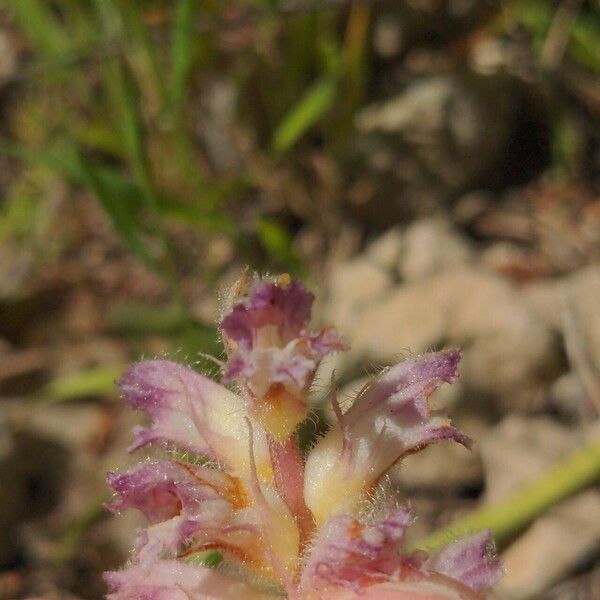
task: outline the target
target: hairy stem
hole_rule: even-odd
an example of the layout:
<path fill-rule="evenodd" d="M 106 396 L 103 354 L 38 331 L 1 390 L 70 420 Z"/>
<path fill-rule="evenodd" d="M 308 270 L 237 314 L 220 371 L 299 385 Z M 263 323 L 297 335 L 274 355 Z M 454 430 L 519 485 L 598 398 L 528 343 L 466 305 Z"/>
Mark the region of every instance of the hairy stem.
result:
<path fill-rule="evenodd" d="M 268 445 L 274 473 L 274 482 L 283 499 L 295 518 L 300 532 L 302 546 L 308 541 L 314 532 L 315 524 L 314 519 L 304 500 L 304 464 L 295 434 L 292 434 L 286 442 L 281 443 L 268 434 Z"/>

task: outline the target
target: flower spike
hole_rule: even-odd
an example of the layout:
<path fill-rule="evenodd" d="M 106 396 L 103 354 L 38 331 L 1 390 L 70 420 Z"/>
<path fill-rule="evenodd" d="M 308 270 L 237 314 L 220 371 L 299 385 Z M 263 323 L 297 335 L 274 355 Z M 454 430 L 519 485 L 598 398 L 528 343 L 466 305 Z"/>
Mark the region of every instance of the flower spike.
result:
<path fill-rule="evenodd" d="M 313 295 L 287 276 L 264 278 L 246 276 L 235 287 L 220 325 L 227 352 L 223 381 L 234 389 L 213 381 L 180 364 L 167 360 L 140 361 L 128 370 L 119 382 L 126 402 L 150 416 L 150 427 L 136 429 L 132 451 L 156 441 L 185 451 L 178 460 L 148 459 L 127 471 L 109 473 L 106 480 L 116 494 L 106 507 L 116 513 L 131 508 L 142 511 L 149 525 L 138 533 L 130 563 L 125 569 L 105 574 L 110 600 L 275 600 L 284 596 L 291 600 L 480 600 L 501 575 L 501 563 L 495 556 L 490 532 L 482 532 L 453 543 L 436 555 L 402 552 L 404 536 L 414 517 L 406 506 L 384 512 L 373 489 L 397 461 L 431 443 L 447 439 L 469 446 L 470 440 L 443 417 L 431 413 L 428 398 L 439 385 L 456 380 L 460 351 L 448 351 L 412 358 L 390 368 L 362 390 L 348 410 L 343 411 L 337 401 L 333 376 L 331 400 L 336 421 L 305 457 L 299 447 L 296 431 L 309 412 L 308 393 L 321 359 L 331 351 L 346 349 L 335 330 L 308 331 Z M 201 565 L 207 551 L 218 551 L 224 559 L 216 569 Z M 365 520 L 364 514 L 381 516 Z"/>
<path fill-rule="evenodd" d="M 237 381 L 251 400 L 251 413 L 269 433 L 282 442 L 287 439 L 299 423 L 306 418 L 309 408 L 306 396 L 320 361 L 324 356 L 333 351 L 346 349 L 337 333 L 332 328 L 326 328 L 315 334 L 309 333 L 308 328 L 314 296 L 305 289 L 299 281 L 293 281 L 286 275 L 274 280 L 254 278 L 239 286 L 240 299 L 218 325 L 223 335 L 229 358 L 224 377 L 224 381 Z"/>

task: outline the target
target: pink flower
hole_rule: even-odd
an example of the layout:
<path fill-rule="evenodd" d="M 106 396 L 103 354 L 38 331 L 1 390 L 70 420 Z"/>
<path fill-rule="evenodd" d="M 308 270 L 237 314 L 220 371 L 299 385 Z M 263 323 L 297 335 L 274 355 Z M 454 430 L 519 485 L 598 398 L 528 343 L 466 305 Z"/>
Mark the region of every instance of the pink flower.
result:
<path fill-rule="evenodd" d="M 108 482 L 117 495 L 107 506 L 113 512 L 135 507 L 150 521 L 148 527 L 139 533 L 129 567 L 105 574 L 112 600 L 221 599 L 272 599 L 283 594 L 295 600 L 395 600 L 476 599 L 498 580 L 501 570 L 489 531 L 452 543 L 437 556 L 402 552 L 405 531 L 414 520 L 408 507 L 386 509 L 375 505 L 375 490 L 386 485 L 384 475 L 400 458 L 441 440 L 453 440 L 467 446 L 471 442 L 444 418 L 431 413 L 427 398 L 441 383 L 455 381 L 460 354 L 454 351 L 426 355 L 392 366 L 364 389 L 345 413 L 332 398 L 337 421 L 304 458 L 294 432 L 310 411 L 307 395 L 321 359 L 329 352 L 346 348 L 333 328 L 310 334 L 308 325 L 313 297 L 299 283 L 284 276 L 274 280 L 254 277 L 240 283 L 220 324 L 228 354 L 223 382 L 233 384 L 233 391 L 169 360 L 138 362 L 123 377 L 120 383 L 126 401 L 152 418 L 151 426 L 136 430 L 131 452 L 156 441 L 187 452 L 178 460 L 148 460 L 124 473 L 109 473 Z M 208 551 L 218 551 L 223 558 L 218 568 L 209 568 L 202 562 Z"/>
<path fill-rule="evenodd" d="M 250 412 L 270 434 L 280 441 L 287 439 L 299 423 L 305 419 L 310 409 L 306 397 L 319 363 L 324 356 L 333 351 L 347 349 L 336 332 L 328 327 L 314 334 L 307 330 L 314 296 L 305 290 L 300 282 L 290 280 L 288 276 L 283 276 L 273 281 L 256 278 L 246 279 L 238 286 L 238 297 L 230 311 L 221 321 L 219 326 L 224 338 L 229 360 L 224 376 L 224 382 L 237 381 L 245 396 L 250 400 Z"/>

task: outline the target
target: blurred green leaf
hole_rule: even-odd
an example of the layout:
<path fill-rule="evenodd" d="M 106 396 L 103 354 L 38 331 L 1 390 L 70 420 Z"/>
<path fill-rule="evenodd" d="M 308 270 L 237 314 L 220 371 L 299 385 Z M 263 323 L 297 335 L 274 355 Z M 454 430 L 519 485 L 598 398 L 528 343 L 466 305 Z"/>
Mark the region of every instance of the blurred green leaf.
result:
<path fill-rule="evenodd" d="M 367 57 L 370 40 L 371 6 L 366 3 L 356 3 L 351 6 L 347 21 L 341 60 L 340 89 L 339 100 L 336 107 L 336 118 L 333 124 L 338 130 L 337 134 L 346 133 L 352 130 L 354 114 L 362 104 L 369 73 Z"/>
<path fill-rule="evenodd" d="M 0 151 L 28 163 L 43 166 L 63 175 L 73 183 L 89 189 L 98 199 L 113 222 L 117 231 L 130 246 L 131 229 L 138 229 L 139 215 L 145 204 L 143 192 L 140 187 L 116 169 L 93 163 L 83 162 L 96 175 L 90 179 L 89 174 L 82 166 L 82 161 L 73 147 L 63 144 L 55 144 L 42 151 L 32 151 L 18 144 L 0 143 Z M 160 217 L 174 220 L 231 236 L 235 235 L 237 228 L 232 219 L 222 211 L 208 212 L 175 198 L 159 195 L 158 200 Z M 111 205 L 120 201 L 120 208 Z M 102 189 L 102 196 L 98 195 Z"/>
<path fill-rule="evenodd" d="M 128 302 L 111 304 L 107 318 L 109 328 L 114 331 L 131 335 L 136 335 L 152 333 L 170 334 L 190 325 L 189 318 L 178 305 L 166 306 L 158 306 L 136 302 Z"/>
<path fill-rule="evenodd" d="M 583 152 L 583 146 L 578 127 L 567 115 L 560 115 L 555 118 L 554 123 L 552 142 L 553 168 L 555 174 L 564 177 L 569 177 L 574 172 L 577 159 Z"/>
<path fill-rule="evenodd" d="M 210 568 L 215 568 L 222 562 L 224 557 L 222 553 L 218 551 L 207 551 L 205 552 L 199 552 L 192 554 L 188 560 L 188 562 Z"/>
<path fill-rule="evenodd" d="M 101 204 L 113 223 L 116 230 L 129 247 L 148 267 L 160 273 L 161 268 L 143 241 L 137 222 L 137 213 L 141 196 L 138 190 L 115 172 L 92 163 L 79 154 L 76 149 L 68 145 L 57 145 L 36 153 L 16 144 L 0 144 L 0 150 L 27 162 L 43 165 L 64 175 L 76 183 L 90 190 Z"/>
<path fill-rule="evenodd" d="M 90 15 L 89 4 L 80 0 L 61 0 L 61 18 L 72 41 L 72 45 L 79 49 L 86 49 L 89 53 L 89 50 L 93 45 L 98 43 L 97 30 L 94 26 L 94 22 Z"/>
<path fill-rule="evenodd" d="M 173 350 L 184 355 L 197 357 L 198 351 L 215 356 L 221 355 L 223 350 L 215 327 L 193 321 L 185 311 L 177 304 L 165 306 L 159 306 L 137 302 L 122 302 L 114 305 L 110 308 L 107 318 L 109 329 L 113 332 L 133 337 L 143 337 L 149 335 L 161 335 L 167 337 Z M 144 351 L 143 346 L 139 351 Z"/>
<path fill-rule="evenodd" d="M 272 140 L 272 148 L 276 154 L 282 154 L 294 145 L 302 135 L 326 114 L 333 106 L 337 97 L 338 83 L 338 77 L 333 74 L 325 76 L 310 87 L 298 102 L 285 116 L 275 131 Z"/>
<path fill-rule="evenodd" d="M 52 170 L 59 172 L 80 183 L 82 182 L 81 172 L 78 167 L 76 153 L 72 147 L 64 144 L 57 144 L 50 146 L 42 151 L 34 151 L 18 143 L 0 141 L 0 152 L 12 157 L 28 163 L 44 166 Z"/>
<path fill-rule="evenodd" d="M 171 38 L 171 67 L 169 91 L 170 95 L 170 113 L 175 122 L 179 122 L 181 118 L 186 89 L 192 67 L 194 63 L 196 46 L 195 41 L 198 36 L 196 26 L 199 4 L 198 0 L 180 0 L 176 3 Z"/>
<path fill-rule="evenodd" d="M 93 192 L 111 219 L 117 231 L 133 252 L 150 268 L 158 273 L 162 272 L 160 265 L 153 256 L 142 239 L 137 223 L 135 211 L 136 207 L 134 202 L 131 202 L 130 187 L 122 186 L 120 181 L 106 176 L 106 172 L 100 169 L 79 155 L 78 160 L 84 184 Z"/>
<path fill-rule="evenodd" d="M 6 0 L 14 15 L 15 20 L 34 48 L 38 50 L 43 57 L 52 58 L 66 54 L 71 48 L 70 37 L 60 24 L 46 0 Z"/>
<path fill-rule="evenodd" d="M 163 78 L 164 68 L 160 61 L 155 42 L 145 21 L 145 16 L 146 3 L 142 7 L 137 0 L 119 0 L 118 5 L 121 15 L 121 19 L 128 43 L 128 56 L 131 62 L 136 68 L 139 77 L 144 79 L 145 89 L 151 88 L 153 95 L 157 98 L 160 105 L 164 107 L 168 90 L 164 84 Z"/>
<path fill-rule="evenodd" d="M 151 208 L 156 209 L 155 192 L 151 181 L 149 161 L 146 150 L 146 143 L 145 126 L 141 115 L 139 90 L 133 74 L 126 61 L 122 59 L 115 59 L 112 63 L 109 75 L 114 103 L 120 114 L 120 122 L 124 145 L 135 174 L 145 192 L 147 202 Z"/>
<path fill-rule="evenodd" d="M 125 149 L 135 175 L 143 191 L 148 205 L 153 211 L 157 211 L 157 199 L 151 176 L 149 160 L 146 150 L 146 131 L 141 109 L 141 95 L 136 79 L 125 57 L 118 56 L 106 61 L 104 71 L 106 83 L 112 106 L 117 116 Z M 114 0 L 96 0 L 95 3 L 99 24 L 108 38 L 121 32 L 122 26 L 122 20 L 118 5 Z"/>
<path fill-rule="evenodd" d="M 84 147 L 89 148 L 118 159 L 126 159 L 121 137 L 112 124 L 102 119 L 98 119 L 82 125 L 77 132 L 77 140 Z"/>
<path fill-rule="evenodd" d="M 95 368 L 56 378 L 47 385 L 43 391 L 43 396 L 47 398 L 52 402 L 59 402 L 108 395 L 116 392 L 115 383 L 122 374 L 125 368 L 125 365 L 116 365 Z"/>
<path fill-rule="evenodd" d="M 580 64 L 595 71 L 600 70 L 600 20 L 591 14 L 584 12 L 578 12 L 570 32 L 567 50 L 568 55 Z M 536 47 L 541 48 L 547 37 L 557 10 L 554 2 L 544 1 L 534 2 L 523 2 L 516 4 L 515 18 L 532 34 Z"/>
<path fill-rule="evenodd" d="M 550 3 L 543 0 L 538 2 L 520 2 L 516 4 L 515 17 L 531 32 L 532 32 L 539 41 L 543 40 L 550 26 L 552 20 L 553 8 Z"/>
<path fill-rule="evenodd" d="M 257 229 L 257 234 L 261 244 L 269 256 L 281 265 L 287 267 L 292 273 L 297 273 L 300 266 L 300 262 L 293 248 L 293 238 L 287 229 L 273 219 L 264 217 L 258 220 Z"/>
<path fill-rule="evenodd" d="M 74 560 L 77 553 L 86 535 L 92 527 L 106 517 L 108 513 L 103 504 L 100 500 L 94 500 L 81 512 L 66 525 L 62 534 L 57 541 L 52 557 L 57 565 L 64 565 Z"/>
<path fill-rule="evenodd" d="M 0 215 L 0 245 L 8 238 L 12 236 L 25 237 L 31 234 L 32 224 L 34 220 L 38 206 L 34 199 L 28 196 L 20 195 L 17 197 L 10 197 L 6 198 L 2 205 Z"/>
<path fill-rule="evenodd" d="M 226 235 L 232 237 L 236 234 L 238 229 L 234 221 L 229 215 L 222 211 L 214 210 L 205 210 L 180 201 L 163 197 L 160 200 L 160 208 L 161 214 L 172 219 L 192 225 L 196 226 L 202 229 L 218 232 Z"/>
<path fill-rule="evenodd" d="M 571 33 L 571 42 L 569 46 L 569 52 L 575 60 L 597 73 L 600 72 L 600 18 L 594 18 L 589 15 L 580 15 L 576 20 Z"/>

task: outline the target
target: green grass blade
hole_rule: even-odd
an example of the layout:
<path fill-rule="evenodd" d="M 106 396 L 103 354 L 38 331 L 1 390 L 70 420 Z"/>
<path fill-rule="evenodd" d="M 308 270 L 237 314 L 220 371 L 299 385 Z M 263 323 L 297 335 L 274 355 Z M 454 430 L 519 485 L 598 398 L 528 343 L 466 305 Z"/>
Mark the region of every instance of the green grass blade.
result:
<path fill-rule="evenodd" d="M 136 207 L 126 189 L 114 185 L 104 176 L 102 171 L 97 169 L 92 163 L 79 156 L 79 164 L 85 185 L 93 192 L 112 221 L 115 228 L 119 234 L 138 258 L 151 269 L 158 273 L 162 273 L 162 269 L 150 252 L 141 237 L 138 229 L 135 211 Z"/>
<path fill-rule="evenodd" d="M 32 151 L 17 144 L 1 143 L 0 150 L 23 161 L 44 166 L 62 174 L 73 182 L 90 190 L 100 203 L 111 220 L 117 232 L 130 249 L 143 263 L 156 272 L 161 273 L 161 269 L 144 242 L 137 225 L 137 215 L 143 196 L 137 188 L 109 169 L 96 165 L 85 159 L 71 146 L 58 145 L 41 152 Z"/>
<path fill-rule="evenodd" d="M 42 166 L 62 174 L 69 179 L 74 182 L 81 185 L 83 182 L 83 175 L 78 163 L 76 152 L 71 146 L 60 144 L 56 144 L 41 151 L 32 150 L 19 143 L 12 142 L 0 141 L 0 152 L 26 163 Z"/>
<path fill-rule="evenodd" d="M 12 11 L 17 23 L 35 49 L 43 56 L 51 58 L 67 53 L 71 49 L 70 37 L 60 24 L 52 12 L 47 1 L 43 0 L 8 0 L 8 5 Z"/>
<path fill-rule="evenodd" d="M 581 15 L 576 21 L 571 34 L 571 41 L 569 45 L 569 53 L 581 64 L 587 67 L 596 73 L 600 73 L 600 19 L 592 17 L 588 15 Z"/>
<path fill-rule="evenodd" d="M 176 124 L 181 120 L 186 89 L 194 62 L 196 53 L 196 41 L 198 34 L 196 30 L 196 26 L 199 4 L 197 0 L 179 0 L 176 5 L 171 36 L 171 63 L 170 92 L 170 114 Z"/>
<path fill-rule="evenodd" d="M 144 78 L 144 86 L 146 90 L 150 90 L 152 95 L 163 109 L 166 105 L 168 89 L 164 84 L 164 69 L 159 56 L 156 45 L 147 26 L 144 8 L 135 0 L 120 0 L 119 5 L 123 26 L 127 39 L 130 43 L 128 55 L 139 77 Z"/>
<path fill-rule="evenodd" d="M 128 63 L 124 57 L 117 57 L 107 61 L 104 75 L 107 88 L 112 106 L 118 118 L 123 144 L 128 158 L 136 176 L 147 197 L 148 205 L 156 211 L 156 196 L 151 182 L 149 162 L 146 150 L 145 126 L 140 107 L 141 101 L 140 93 L 137 83 Z M 98 23 L 102 29 L 105 37 L 109 40 L 122 33 L 123 21 L 118 5 L 114 0 L 96 0 L 95 4 Z"/>
<path fill-rule="evenodd" d="M 274 132 L 272 143 L 272 148 L 277 155 L 283 154 L 295 144 L 305 132 L 324 116 L 332 107 L 336 100 L 338 87 L 338 77 L 332 73 L 325 76 L 310 87 L 301 99 L 287 114 Z"/>
<path fill-rule="evenodd" d="M 147 199 L 150 206 L 155 208 L 155 195 L 151 181 L 149 161 L 146 151 L 146 136 L 145 127 L 140 109 L 140 96 L 136 81 L 127 63 L 123 60 L 114 60 L 114 68 L 111 72 L 115 104 L 119 107 L 121 116 L 121 130 L 125 147 L 136 176 L 148 194 Z"/>
<path fill-rule="evenodd" d="M 53 380 L 45 387 L 43 395 L 47 398 L 46 402 L 50 403 L 67 401 L 99 396 L 103 396 L 116 393 L 115 381 L 121 376 L 125 369 L 124 365 L 109 366 L 99 367 L 59 377 Z"/>

